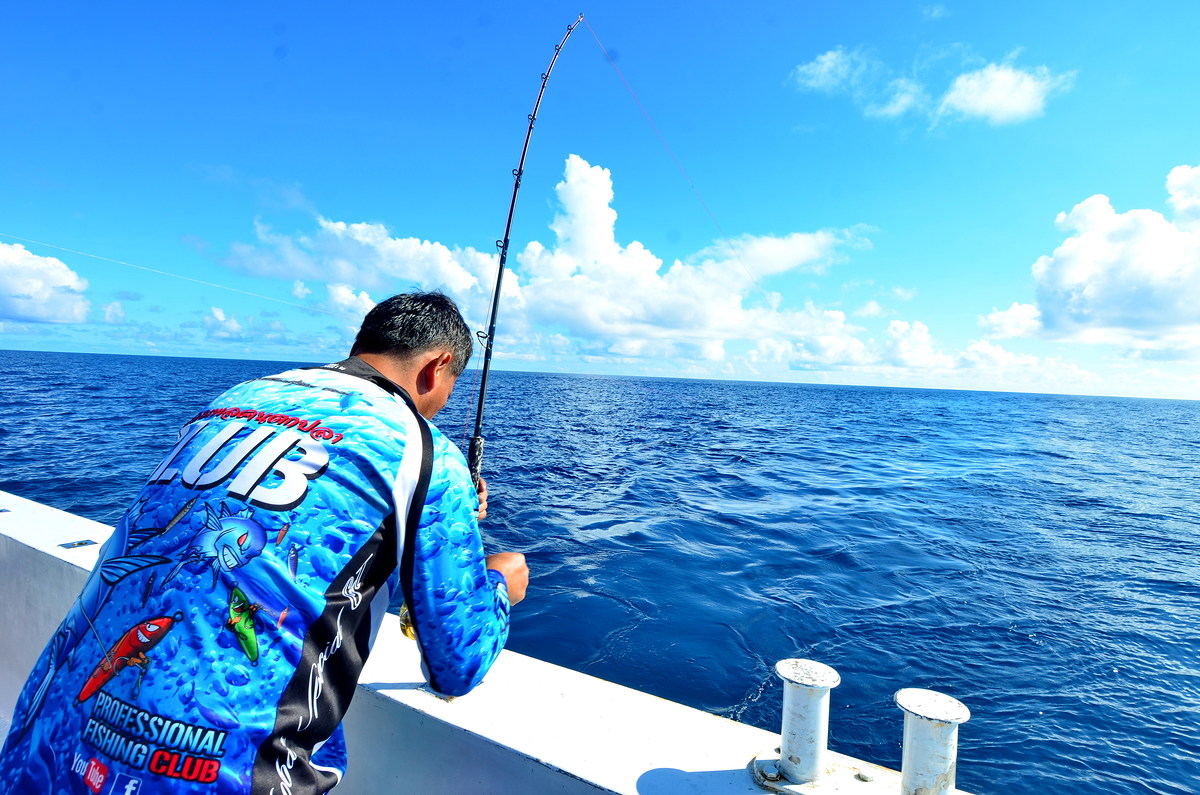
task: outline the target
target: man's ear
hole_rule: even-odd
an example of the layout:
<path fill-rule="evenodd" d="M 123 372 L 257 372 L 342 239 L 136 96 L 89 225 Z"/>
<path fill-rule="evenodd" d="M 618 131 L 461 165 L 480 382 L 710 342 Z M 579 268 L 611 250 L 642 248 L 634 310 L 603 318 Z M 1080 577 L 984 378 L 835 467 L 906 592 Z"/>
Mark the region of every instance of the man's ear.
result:
<path fill-rule="evenodd" d="M 440 352 L 435 355 L 431 355 L 418 372 L 417 382 L 418 392 L 422 394 L 432 391 L 438 387 L 443 379 L 450 376 L 449 365 L 453 355 L 449 352 Z"/>

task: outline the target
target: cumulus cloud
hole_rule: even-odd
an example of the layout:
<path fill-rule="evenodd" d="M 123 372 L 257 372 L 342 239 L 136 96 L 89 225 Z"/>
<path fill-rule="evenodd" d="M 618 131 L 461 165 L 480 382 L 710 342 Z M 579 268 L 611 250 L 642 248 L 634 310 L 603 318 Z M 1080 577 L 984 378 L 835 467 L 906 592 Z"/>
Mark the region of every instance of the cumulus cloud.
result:
<path fill-rule="evenodd" d="M 366 222 L 346 223 L 318 217 L 316 232 L 294 236 L 276 233 L 267 223 L 255 223 L 256 244 L 237 243 L 231 246 L 229 265 L 254 275 L 294 280 L 293 294 L 305 292 L 304 281 L 323 281 L 377 288 L 387 286 L 419 284 L 458 293 L 477 289 L 482 276 L 490 270 L 495 256 L 482 254 L 472 249 L 458 249 L 412 237 L 394 238 L 383 224 Z"/>
<path fill-rule="evenodd" d="M 954 358 L 938 351 L 928 326 L 919 321 L 892 320 L 889 324 L 887 331 L 888 337 L 887 351 L 891 362 L 904 367 L 925 368 L 945 368 L 955 366 Z"/>
<path fill-rule="evenodd" d="M 62 323 L 84 322 L 91 305 L 84 295 L 89 283 L 56 258 L 39 256 L 28 251 L 23 245 L 0 243 L 0 317 L 11 320 Z"/>
<path fill-rule="evenodd" d="M 896 118 L 912 112 L 918 112 L 929 105 L 930 100 L 924 87 L 916 80 L 909 78 L 896 78 L 891 81 L 883 93 L 881 99 L 867 101 L 864 111 L 867 116 L 886 118 Z"/>
<path fill-rule="evenodd" d="M 879 317 L 886 313 L 877 300 L 870 300 L 853 313 L 856 317 Z"/>
<path fill-rule="evenodd" d="M 1200 166 L 1181 165 L 1174 168 L 1168 175 L 1167 182 L 1169 201 L 1174 213 L 1176 225 L 1192 229 L 1200 222 Z"/>
<path fill-rule="evenodd" d="M 1011 352 L 994 343 L 984 340 L 971 342 L 961 357 L 963 366 L 992 369 L 1035 368 L 1041 363 L 1037 356 Z"/>
<path fill-rule="evenodd" d="M 880 65 L 876 57 L 863 49 L 847 52 L 842 46 L 819 55 L 811 61 L 794 67 L 792 78 L 797 85 L 804 89 L 828 93 L 847 91 L 856 91 Z"/>
<path fill-rule="evenodd" d="M 355 292 L 350 286 L 343 284 L 331 284 L 326 286 L 330 305 L 335 309 L 347 315 L 360 317 L 364 316 L 375 306 L 375 302 L 370 298 L 366 291 Z"/>
<path fill-rule="evenodd" d="M 769 335 L 788 340 L 794 355 L 806 361 L 841 362 L 862 360 L 864 347 L 842 312 L 824 310 L 809 303 L 800 308 L 783 307 L 781 294 L 764 291 L 761 282 L 791 274 L 819 276 L 837 264 L 847 248 L 869 245 L 861 229 L 829 230 L 773 236 L 741 236 L 716 243 L 680 260 L 665 262 L 636 240 L 625 244 L 617 241 L 612 174 L 573 155 L 566 160 L 563 179 L 555 186 L 559 209 L 550 225 L 551 242 L 533 241 L 510 257 L 501 302 L 501 326 L 508 344 L 497 348 L 497 357 L 589 357 L 726 361 L 734 350 L 739 356 Z M 415 238 L 395 237 L 381 225 L 318 219 L 315 231 L 293 236 L 279 235 L 260 223 L 256 228 L 257 244 L 241 247 L 234 255 L 243 268 L 288 279 L 297 298 L 306 298 L 322 282 L 331 308 L 362 315 L 374 304 L 368 293 L 378 289 L 441 288 L 456 298 L 469 320 L 479 328 L 487 316 L 496 255 Z"/>
<path fill-rule="evenodd" d="M 551 226 L 557 242 L 551 249 L 535 240 L 516 256 L 520 269 L 508 298 L 508 308 L 522 312 L 529 323 L 577 338 L 604 340 L 610 352 L 625 356 L 679 356 L 711 361 L 724 359 L 728 341 L 756 339 L 768 331 L 795 339 L 800 336 L 835 337 L 849 335 L 842 313 L 826 313 L 810 305 L 799 311 L 753 306 L 748 299 L 759 291 L 757 280 L 789 272 L 823 273 L 836 259 L 839 248 L 858 238 L 854 232 L 844 230 L 757 237 L 745 236 L 721 243 L 667 265 L 636 240 L 624 247 L 616 240 L 612 178 L 608 170 L 571 155 L 556 191 L 562 208 Z"/>
<path fill-rule="evenodd" d="M 399 280 L 432 282 L 453 292 L 466 292 L 477 286 L 478 280 L 468 267 L 479 263 L 471 257 L 458 253 L 443 245 L 413 238 L 392 238 L 383 224 L 336 222 L 320 218 L 322 234 L 317 241 L 324 258 L 333 260 L 338 268 L 354 276 L 349 282 L 361 284 L 371 281 L 364 278 L 363 270 L 386 275 Z"/>
<path fill-rule="evenodd" d="M 214 306 L 210 308 L 210 313 L 202 318 L 203 327 L 205 328 L 209 339 L 230 341 L 241 340 L 243 336 L 243 327 L 236 317 L 226 313 L 223 309 Z"/>
<path fill-rule="evenodd" d="M 835 378 L 869 377 L 902 384 L 910 372 L 952 387 L 957 377 L 984 388 L 1004 387 L 1007 376 L 1025 385 L 1051 384 L 1056 371 L 1047 360 L 1006 350 L 993 340 L 1030 333 L 1039 317 L 1037 308 L 1019 304 L 979 319 L 989 335 L 956 351 L 941 344 L 927 324 L 913 318 L 891 320 L 877 337 L 858 324 L 894 314 L 872 299 L 851 314 L 764 288 L 764 283 L 796 276 L 815 281 L 835 270 L 851 247 L 870 245 L 861 229 L 840 229 L 765 236 L 742 236 L 717 242 L 683 258 L 665 262 L 639 242 L 618 238 L 613 176 L 607 169 L 571 155 L 556 187 L 558 210 L 550 225 L 550 237 L 529 242 L 510 258 L 500 310 L 502 342 L 496 356 L 511 361 L 570 362 L 671 374 L 781 376 L 789 370 L 841 374 Z M 378 225 L 346 223 L 320 218 L 313 232 L 285 239 L 273 233 L 263 234 L 251 260 L 283 273 L 283 264 L 306 260 L 312 271 L 285 276 L 299 298 L 324 290 L 324 304 L 348 314 L 364 314 L 373 304 L 370 285 L 334 277 L 353 271 L 349 262 L 338 264 L 342 244 L 355 247 L 353 263 L 392 261 L 392 272 L 402 272 L 402 258 L 429 264 L 429 272 L 408 271 L 416 287 L 441 287 L 449 277 L 466 275 L 449 291 L 479 328 L 487 313 L 494 256 L 414 238 L 395 237 Z M 265 329 L 214 308 L 202 324 L 211 336 L 259 340 Z M 1173 182 L 1180 207 L 1191 207 L 1191 173 L 1179 172 Z M 896 286 L 885 293 L 896 299 L 912 299 L 916 290 Z M 330 329 L 330 334 L 345 336 L 345 328 Z"/>
<path fill-rule="evenodd" d="M 125 313 L 122 304 L 118 301 L 114 301 L 104 306 L 103 309 L 104 322 L 110 324 L 122 324 L 125 320 Z"/>
<path fill-rule="evenodd" d="M 1114 343 L 1142 351 L 1191 349 L 1200 345 L 1200 231 L 1196 216 L 1200 205 L 1200 168 L 1189 166 L 1174 168 L 1166 180 L 1173 220 L 1154 210 L 1138 209 L 1118 213 L 1107 196 L 1093 195 L 1057 217 L 1057 226 L 1070 235 L 1051 254 L 1040 257 L 1031 268 L 1038 288 L 1038 304 L 1044 329 L 1050 336 L 1082 342 Z"/>
<path fill-rule="evenodd" d="M 992 313 L 979 317 L 979 323 L 987 332 L 990 337 L 1002 339 L 1006 338 L 1031 336 L 1041 329 L 1041 312 L 1035 305 L 1014 302 L 1007 310 L 994 309 Z"/>
<path fill-rule="evenodd" d="M 992 63 L 978 70 L 958 75 L 942 99 L 938 111 L 940 115 L 957 115 L 967 118 L 981 119 L 993 125 L 1018 123 L 1043 115 L 1047 98 L 1053 94 L 1070 89 L 1074 79 L 1074 73 L 1053 74 L 1045 65 L 1026 71 L 1010 65 Z"/>
<path fill-rule="evenodd" d="M 961 49 L 948 49 L 934 56 L 925 58 L 909 69 L 897 69 L 885 63 L 872 51 L 862 48 L 851 50 L 839 46 L 795 67 L 791 74 L 792 83 L 802 90 L 849 97 L 862 111 L 865 116 L 884 119 L 924 118 L 935 124 L 949 120 L 981 120 L 993 125 L 1019 123 L 1043 115 L 1048 98 L 1071 89 L 1075 76 L 1074 72 L 1055 73 L 1045 66 L 1025 68 L 1015 65 L 1016 52 L 1002 62 L 979 65 L 982 60 L 964 56 Z M 957 66 L 950 61 L 954 53 L 959 55 Z"/>

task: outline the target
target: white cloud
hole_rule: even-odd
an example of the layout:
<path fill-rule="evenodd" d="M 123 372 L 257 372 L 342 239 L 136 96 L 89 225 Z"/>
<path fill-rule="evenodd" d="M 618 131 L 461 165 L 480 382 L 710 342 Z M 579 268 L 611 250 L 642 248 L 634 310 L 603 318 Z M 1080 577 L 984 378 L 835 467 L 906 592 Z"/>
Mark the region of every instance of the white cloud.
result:
<path fill-rule="evenodd" d="M 564 334 L 584 347 L 588 340 L 603 341 L 604 349 L 621 356 L 692 358 L 709 362 L 726 358 L 730 342 L 758 340 L 767 331 L 804 343 L 804 351 L 837 349 L 825 340 L 851 335 L 841 313 L 827 313 L 810 305 L 801 310 L 778 309 L 778 296 L 764 307 L 751 305 L 759 290 L 757 280 L 789 272 L 823 273 L 836 259 L 839 248 L 858 239 L 856 233 L 846 230 L 759 237 L 745 236 L 706 248 L 691 257 L 666 265 L 636 240 L 625 247 L 616 241 L 612 180 L 608 170 L 571 155 L 556 191 L 563 207 L 551 226 L 557 241 L 552 249 L 534 241 L 517 255 L 518 273 L 504 282 L 511 287 L 503 311 L 504 318 L 519 314 L 527 326 Z"/>
<path fill-rule="evenodd" d="M 1102 390 L 1104 381 L 1069 362 L 1006 350 L 995 340 L 1034 333 L 1047 305 L 1014 304 L 979 318 L 989 337 L 953 347 L 940 343 L 926 323 L 909 319 L 892 320 L 878 340 L 852 321 L 896 314 L 872 299 L 852 313 L 806 301 L 787 289 L 766 291 L 760 283 L 800 276 L 811 284 L 835 270 L 848 248 L 866 244 L 859 229 L 828 230 L 773 236 L 743 236 L 714 244 L 684 258 L 665 262 L 640 243 L 619 240 L 611 172 L 572 155 L 556 188 L 560 209 L 551 224 L 551 238 L 529 242 L 510 259 L 500 313 L 498 359 L 535 365 L 667 375 L 797 378 L 836 382 L 1054 391 Z M 358 315 L 370 308 L 373 289 L 359 282 L 338 280 L 334 240 L 349 239 L 363 257 L 381 262 L 400 247 L 438 264 L 440 274 L 472 274 L 461 291 L 447 290 L 478 321 L 485 317 L 494 256 L 413 238 L 394 239 L 380 226 L 319 219 L 313 233 L 291 239 L 276 237 L 255 256 L 308 257 L 317 276 L 305 276 L 304 290 L 325 290 L 325 304 Z M 202 324 L 212 337 L 224 336 L 246 344 L 270 336 L 252 317 L 240 321 L 215 308 Z M 1178 170 L 1170 180 L 1172 204 L 1180 214 L 1190 212 L 1200 192 L 1190 170 Z M 885 295 L 906 301 L 916 296 L 913 288 L 893 287 Z M 344 345 L 345 329 L 331 329 L 330 346 Z M 1181 345 L 1187 330 L 1179 328 L 1172 339 Z M 289 272 L 286 283 L 295 287 L 298 274 Z M 1052 258 L 1056 275 L 1066 261 Z M 1146 359 L 1162 352 L 1145 348 Z M 881 297 L 885 288 L 867 284 Z"/>
<path fill-rule="evenodd" d="M 994 343 L 984 340 L 978 340 L 969 344 L 962 357 L 965 366 L 995 369 L 1032 368 L 1038 367 L 1040 360 L 1035 355 L 1013 353 Z"/>
<path fill-rule="evenodd" d="M 119 301 L 115 301 L 103 306 L 104 322 L 110 324 L 122 324 L 125 320 L 125 313 L 122 305 Z"/>
<path fill-rule="evenodd" d="M 1167 178 L 1167 187 L 1169 195 L 1169 202 L 1174 212 L 1176 225 L 1191 228 L 1200 222 L 1200 167 L 1181 165 L 1172 169 Z"/>
<path fill-rule="evenodd" d="M 911 112 L 918 112 L 929 106 L 930 101 L 925 89 L 919 82 L 910 78 L 897 78 L 890 82 L 881 100 L 868 102 L 864 110 L 867 116 L 886 118 L 896 118 Z"/>
<path fill-rule="evenodd" d="M 843 47 L 820 54 L 811 61 L 794 67 L 792 78 L 801 88 L 828 93 L 854 89 L 863 81 L 866 75 L 877 67 L 876 59 L 861 50 L 847 52 Z"/>
<path fill-rule="evenodd" d="M 571 155 L 556 190 L 561 208 L 551 223 L 552 242 L 531 241 L 511 258 L 501 302 L 500 359 L 619 363 L 684 373 L 690 366 L 710 375 L 716 362 L 727 368 L 774 366 L 796 369 L 854 368 L 896 360 L 927 367 L 946 362 L 932 347 L 927 327 L 919 323 L 884 347 L 862 337 L 864 330 L 848 322 L 846 313 L 813 304 L 789 305 L 779 291 L 766 291 L 760 282 L 797 273 L 819 278 L 843 259 L 845 249 L 869 245 L 862 229 L 823 230 L 775 236 L 743 236 L 718 242 L 684 258 L 666 264 L 638 241 L 618 242 L 612 174 Z M 264 272 L 286 274 L 297 297 L 312 291 L 314 279 L 324 282 L 329 307 L 362 315 L 374 304 L 361 281 L 336 279 L 337 274 L 352 274 L 366 262 L 390 262 L 395 273 L 401 260 L 422 263 L 421 273 L 434 272 L 432 279 L 413 272 L 414 281 L 422 288 L 436 287 L 448 276 L 467 274 L 447 289 L 478 327 L 486 316 L 494 256 L 413 238 L 393 239 L 381 225 L 344 223 L 320 218 L 315 232 L 287 239 L 259 225 L 260 248 L 243 252 L 243 260 Z M 236 320 L 214 312 L 205 322 L 211 333 L 237 334 Z M 884 313 L 876 301 L 859 310 L 865 317 Z M 309 269 L 306 283 L 298 279 L 297 266 Z M 345 242 L 354 252 L 338 248 Z"/>
<path fill-rule="evenodd" d="M 919 321 L 892 320 L 888 328 L 888 354 L 891 362 L 904 367 L 927 368 L 943 368 L 955 366 L 953 358 L 937 350 L 931 333 L 926 325 Z"/>
<path fill-rule="evenodd" d="M 377 223 L 345 223 L 318 217 L 318 228 L 314 233 L 295 236 L 281 235 L 262 222 L 255 222 L 256 245 L 237 243 L 231 246 L 230 264 L 253 275 L 294 279 L 293 294 L 309 289 L 302 280 L 332 282 L 399 291 L 415 285 L 427 289 L 439 288 L 458 293 L 475 289 L 494 266 L 494 255 L 480 253 L 472 249 L 457 249 L 412 237 L 393 238 L 385 226 Z"/>
<path fill-rule="evenodd" d="M 444 245 L 414 238 L 393 238 L 381 223 L 343 223 L 320 218 L 321 234 L 314 243 L 325 261 L 333 260 L 337 270 L 353 277 L 343 281 L 358 284 L 370 284 L 378 279 L 367 278 L 367 274 L 380 274 L 402 281 L 440 286 L 452 292 L 466 292 L 478 284 L 477 276 L 467 268 L 478 263 L 474 259 L 461 256 Z"/>
<path fill-rule="evenodd" d="M 1030 336 L 1038 332 L 1041 328 L 1041 312 L 1035 305 L 1014 302 L 1007 310 L 994 309 L 990 314 L 978 318 L 979 324 L 987 330 L 988 335 L 994 338 L 1005 338 Z"/>
<path fill-rule="evenodd" d="M 91 305 L 84 295 L 88 283 L 57 258 L 37 256 L 21 245 L 0 243 L 0 317 L 12 320 L 62 323 L 84 322 Z"/>
<path fill-rule="evenodd" d="M 227 315 L 224 310 L 218 307 L 210 307 L 210 314 L 204 316 L 202 322 L 209 339 L 220 340 L 241 340 L 243 336 L 243 326 L 234 315 Z"/>
<path fill-rule="evenodd" d="M 1195 350 L 1200 344 L 1200 229 L 1195 220 L 1200 198 L 1200 180 L 1195 167 L 1185 166 L 1173 170 L 1167 181 L 1170 203 L 1176 217 L 1174 221 L 1149 208 L 1117 212 L 1106 195 L 1094 195 L 1057 217 L 1057 225 L 1071 235 L 1049 255 L 1040 257 L 1031 268 L 1038 286 L 1038 306 L 1048 335 L 1074 341 L 1123 345 L 1152 356 L 1153 352 Z"/>
<path fill-rule="evenodd" d="M 1055 73 L 1045 66 L 1026 68 L 1015 66 L 1016 52 L 1002 62 L 979 66 L 982 60 L 969 55 L 961 48 L 947 48 L 932 55 L 927 54 L 908 69 L 898 69 L 884 63 L 871 51 L 861 48 L 849 51 L 840 46 L 794 68 L 790 78 L 799 89 L 849 97 L 868 118 L 895 119 L 912 116 L 926 118 L 933 124 L 952 119 L 977 119 L 996 125 L 1017 123 L 1041 116 L 1050 97 L 1070 89 L 1076 76 L 1074 72 Z M 942 10 L 925 12 L 931 19 L 941 15 Z M 947 90 L 932 90 L 929 85 L 947 85 Z"/>
<path fill-rule="evenodd" d="M 993 125 L 1009 124 L 1025 121 L 1043 115 L 1048 96 L 1069 89 L 1074 81 L 1074 73 L 1054 74 L 1045 65 L 1027 71 L 1008 64 L 992 63 L 978 70 L 958 75 L 942 99 L 939 108 L 939 115 L 947 114 L 984 120 Z"/>
<path fill-rule="evenodd" d="M 608 170 L 571 155 L 556 190 L 560 207 L 550 226 L 554 238 L 550 246 L 533 240 L 510 259 L 502 296 L 501 331 L 509 343 L 496 349 L 499 357 L 573 358 L 600 355 L 651 360 L 664 358 L 713 362 L 741 356 L 767 333 L 793 342 L 798 356 L 808 361 L 844 362 L 862 359 L 864 347 L 842 312 L 828 312 L 809 303 L 800 309 L 785 307 L 779 292 L 766 292 L 759 282 L 789 274 L 822 275 L 843 258 L 843 249 L 868 245 L 862 229 L 830 230 L 774 236 L 742 236 L 717 243 L 683 259 L 666 264 L 639 242 L 618 243 L 612 177 Z M 307 297 L 317 282 L 324 283 L 330 307 L 362 315 L 374 304 L 367 291 L 442 288 L 456 298 L 470 322 L 480 328 L 487 314 L 496 256 L 415 238 L 394 238 L 382 225 L 318 219 L 315 231 L 295 236 L 278 235 L 263 224 L 256 224 L 257 245 L 239 247 L 234 256 L 242 268 L 290 280 L 295 297 Z"/>
<path fill-rule="evenodd" d="M 854 311 L 854 315 L 858 317 L 879 317 L 885 314 L 883 307 L 875 300 L 869 300 L 865 305 Z"/>
<path fill-rule="evenodd" d="M 355 292 L 350 286 L 343 284 L 331 284 L 326 286 L 330 304 L 335 309 L 349 315 L 364 316 L 375 306 L 375 302 L 370 298 L 366 291 Z"/>

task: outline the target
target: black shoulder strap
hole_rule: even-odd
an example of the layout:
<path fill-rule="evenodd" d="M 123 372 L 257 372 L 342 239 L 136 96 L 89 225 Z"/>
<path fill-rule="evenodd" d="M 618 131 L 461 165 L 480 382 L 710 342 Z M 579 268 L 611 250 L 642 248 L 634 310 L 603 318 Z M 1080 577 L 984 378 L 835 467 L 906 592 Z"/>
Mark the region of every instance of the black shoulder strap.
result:
<path fill-rule="evenodd" d="M 316 367 L 310 367 L 302 369 L 321 369 L 342 372 L 371 382 L 388 392 L 400 396 L 415 412 L 415 407 L 411 398 L 407 391 L 381 373 L 375 368 L 359 358 L 353 356 L 341 361 Z"/>
<path fill-rule="evenodd" d="M 374 383 L 386 391 L 401 397 L 417 419 L 421 435 L 422 453 L 421 469 L 408 514 L 405 518 L 404 544 L 402 548 L 400 566 L 400 582 L 405 601 L 411 606 L 413 602 L 412 578 L 414 573 L 415 537 L 423 510 L 433 466 L 433 445 L 428 423 L 418 411 L 407 391 L 383 375 L 376 369 L 357 357 L 350 357 L 342 361 L 308 369 L 324 369 L 342 372 Z"/>
<path fill-rule="evenodd" d="M 286 791 L 297 793 L 327 792 L 337 781 L 326 769 L 310 764 L 295 764 L 298 758 L 308 763 L 318 742 L 328 738 L 344 715 L 369 649 L 370 619 L 358 623 L 354 633 L 342 642 L 341 609 L 335 605 L 339 595 L 344 602 L 348 583 L 379 553 L 378 563 L 372 565 L 368 582 L 374 587 L 388 577 L 396 564 L 395 544 L 399 541 L 399 522 L 404 519 L 404 540 L 399 562 L 404 595 L 411 605 L 416 534 L 427 494 L 433 466 L 433 445 L 429 423 L 420 415 L 406 391 L 361 360 L 352 357 L 339 363 L 303 369 L 329 369 L 362 378 L 401 398 L 417 420 L 421 447 L 421 465 L 407 516 L 399 518 L 394 510 L 386 516 L 371 538 L 340 571 L 326 590 L 326 610 L 308 626 L 301 650 L 301 659 L 279 699 L 273 731 L 257 750 L 252 770 L 252 793 L 279 792 L 285 777 L 288 785 Z M 325 690 L 318 691 L 320 711 L 315 708 L 312 674 L 320 669 Z M 331 649 L 342 649 L 339 655 L 330 658 Z"/>

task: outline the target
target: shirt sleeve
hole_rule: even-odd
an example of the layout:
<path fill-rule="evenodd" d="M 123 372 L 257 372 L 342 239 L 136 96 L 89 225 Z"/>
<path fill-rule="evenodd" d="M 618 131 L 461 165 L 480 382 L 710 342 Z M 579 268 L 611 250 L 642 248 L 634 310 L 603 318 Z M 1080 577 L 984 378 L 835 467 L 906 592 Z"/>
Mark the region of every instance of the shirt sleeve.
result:
<path fill-rule="evenodd" d="M 461 452 L 435 430 L 433 470 L 415 539 L 410 612 L 422 654 L 424 672 L 433 690 L 448 697 L 466 694 L 483 679 L 503 647 L 508 636 L 510 604 L 504 575 L 486 568 L 482 542 L 476 518 L 478 499 Z"/>

